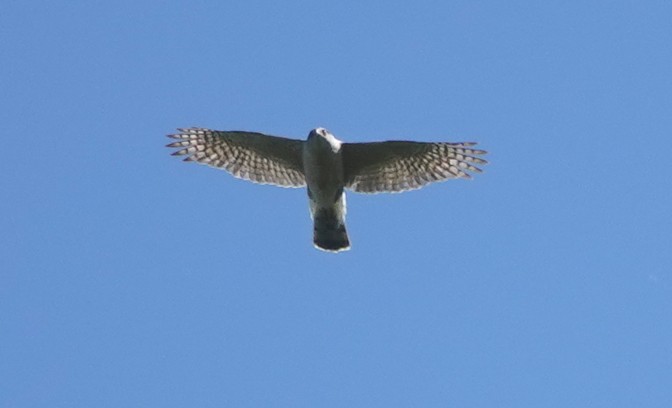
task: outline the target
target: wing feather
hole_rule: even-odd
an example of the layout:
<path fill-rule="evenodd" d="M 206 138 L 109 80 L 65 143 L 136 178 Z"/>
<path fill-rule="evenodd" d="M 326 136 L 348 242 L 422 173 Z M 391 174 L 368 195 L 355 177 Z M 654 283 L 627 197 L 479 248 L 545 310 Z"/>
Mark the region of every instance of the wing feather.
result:
<path fill-rule="evenodd" d="M 477 156 L 486 154 L 486 151 L 473 148 L 476 143 L 469 142 L 455 143 L 429 143 L 406 141 L 388 141 L 369 143 L 344 143 L 342 147 L 346 187 L 354 191 L 365 193 L 398 192 L 420 188 L 432 182 L 458 178 L 471 178 L 470 172 L 479 172 L 483 171 L 475 165 L 485 165 L 487 161 Z"/>
<path fill-rule="evenodd" d="M 275 185 L 285 187 L 302 187 L 306 184 L 303 168 L 302 155 L 303 141 L 299 140 L 267 135 L 255 132 L 233 131 L 218 131 L 201 128 L 178 129 L 178 133 L 167 136 L 178 140 L 166 146 L 179 149 L 171 154 L 177 156 L 186 156 L 185 161 L 191 161 L 226 170 L 235 177 L 258 183 Z"/>

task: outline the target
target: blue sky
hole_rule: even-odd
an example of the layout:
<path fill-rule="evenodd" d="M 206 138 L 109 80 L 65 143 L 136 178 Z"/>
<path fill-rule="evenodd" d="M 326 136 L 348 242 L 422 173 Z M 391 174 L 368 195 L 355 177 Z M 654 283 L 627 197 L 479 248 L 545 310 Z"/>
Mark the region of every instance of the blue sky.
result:
<path fill-rule="evenodd" d="M 5 141 L 0 224 L 0 407 L 388 407 L 392 406 L 455 407 L 668 407 L 672 405 L 672 197 L 669 164 L 672 147 L 672 4 L 664 1 L 525 1 L 309 2 L 305 1 L 61 2 L 7 0 L 0 14 L 0 117 Z M 486 172 L 470 181 L 455 180 L 401 195 L 348 195 L 351 251 L 335 255 L 313 249 L 306 193 L 237 181 L 224 172 L 170 158 L 165 134 L 190 126 L 258 131 L 303 139 L 313 127 L 324 126 L 345 142 L 402 139 L 429 141 L 476 141 L 489 152 Z"/>

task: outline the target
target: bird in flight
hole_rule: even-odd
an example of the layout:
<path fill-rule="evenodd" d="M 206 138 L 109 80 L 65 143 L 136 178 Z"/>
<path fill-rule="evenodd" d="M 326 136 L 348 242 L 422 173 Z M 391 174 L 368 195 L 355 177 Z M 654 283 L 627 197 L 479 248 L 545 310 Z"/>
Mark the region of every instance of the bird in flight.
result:
<path fill-rule="evenodd" d="M 483 150 L 475 149 L 473 142 L 448 143 L 440 142 L 389 141 L 365 143 L 346 143 L 337 139 L 325 128 L 316 128 L 309 133 L 307 140 L 300 140 L 244 131 L 219 131 L 202 128 L 182 128 L 167 137 L 178 140 L 166 146 L 177 149 L 171 155 L 187 157 L 183 161 L 191 161 L 226 170 L 235 177 L 258 183 L 294 188 L 307 187 L 311 217 L 314 223 L 313 236 L 314 245 L 319 249 L 332 252 L 339 252 L 351 248 L 345 225 L 346 206 L 344 189 L 362 193 L 399 192 L 421 188 L 428 183 L 458 178 L 471 178 L 470 172 L 482 172 L 478 165 L 488 164 L 480 156 L 487 153 Z"/>

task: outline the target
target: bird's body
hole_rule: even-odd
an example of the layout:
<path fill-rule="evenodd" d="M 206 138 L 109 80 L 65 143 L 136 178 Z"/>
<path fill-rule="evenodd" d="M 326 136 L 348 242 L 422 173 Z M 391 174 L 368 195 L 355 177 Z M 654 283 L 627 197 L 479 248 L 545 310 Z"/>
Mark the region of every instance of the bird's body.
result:
<path fill-rule="evenodd" d="M 344 188 L 343 158 L 341 148 L 342 143 L 321 127 L 312 131 L 303 147 L 303 165 L 306 181 L 311 215 L 314 222 L 314 242 L 317 247 L 328 250 L 337 251 L 348 249 L 350 245 L 345 226 L 345 214 L 346 210 Z"/>
<path fill-rule="evenodd" d="M 419 188 L 431 182 L 455 178 L 470 178 L 468 171 L 481 172 L 474 164 L 486 164 L 486 160 L 476 157 L 487 152 L 471 148 L 476 143 L 428 143 L 404 141 L 396 141 L 365 143 L 343 143 L 322 127 L 311 131 L 306 141 L 296 140 L 250 132 L 230 131 L 216 131 L 199 128 L 189 128 L 168 136 L 179 140 L 167 146 L 179 148 L 173 155 L 187 155 L 186 161 L 194 161 L 227 170 L 236 177 L 264 184 L 272 184 L 285 187 L 307 187 L 311 215 L 314 221 L 314 244 L 320 249 L 336 252 L 348 249 L 350 245 L 345 226 L 346 203 L 344 189 L 365 193 L 398 192 Z"/>

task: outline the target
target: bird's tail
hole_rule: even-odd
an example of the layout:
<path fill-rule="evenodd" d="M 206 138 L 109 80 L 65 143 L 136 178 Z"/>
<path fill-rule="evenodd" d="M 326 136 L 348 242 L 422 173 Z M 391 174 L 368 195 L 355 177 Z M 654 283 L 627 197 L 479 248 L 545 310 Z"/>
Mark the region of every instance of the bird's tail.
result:
<path fill-rule="evenodd" d="M 339 217 L 334 209 L 327 208 L 323 208 L 316 211 L 314 218 L 314 243 L 317 248 L 327 251 L 338 252 L 346 250 L 350 248 L 350 244 L 343 220 Z"/>

